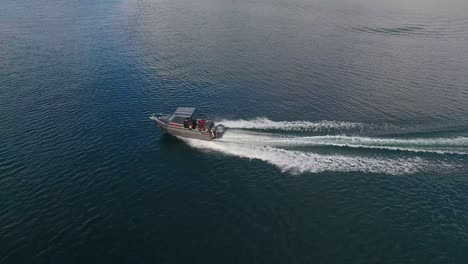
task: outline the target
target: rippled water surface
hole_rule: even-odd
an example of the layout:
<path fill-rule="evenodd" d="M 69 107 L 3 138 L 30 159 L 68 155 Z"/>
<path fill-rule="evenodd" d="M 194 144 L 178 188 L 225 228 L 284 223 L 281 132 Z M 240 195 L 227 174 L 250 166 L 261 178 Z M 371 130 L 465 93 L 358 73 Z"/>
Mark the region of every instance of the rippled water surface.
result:
<path fill-rule="evenodd" d="M 468 263 L 468 2 L 461 0 L 405 0 L 390 1 L 350 0 L 312 1 L 302 0 L 99 0 L 95 1 L 31 0 L 1 0 L 0 9 L 0 263 Z M 176 106 L 196 106 L 201 117 L 211 117 L 230 128 L 221 140 L 210 142 L 177 138 L 163 134 L 148 117 L 151 113 L 172 112 Z"/>

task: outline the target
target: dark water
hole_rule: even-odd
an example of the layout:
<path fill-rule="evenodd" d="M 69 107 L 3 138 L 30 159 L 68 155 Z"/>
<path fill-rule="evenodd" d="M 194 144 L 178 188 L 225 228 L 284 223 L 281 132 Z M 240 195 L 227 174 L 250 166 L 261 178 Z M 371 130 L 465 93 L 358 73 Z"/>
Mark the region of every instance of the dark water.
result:
<path fill-rule="evenodd" d="M 0 263 L 468 263 L 468 5 L 466 1 L 380 0 L 323 1 L 239 0 L 123 0 L 73 1 L 51 0 L 1 0 L 0 5 Z M 200 114 L 221 120 L 231 128 L 221 142 L 183 141 L 161 133 L 148 117 L 151 113 L 169 112 L 178 106 L 197 106 Z"/>

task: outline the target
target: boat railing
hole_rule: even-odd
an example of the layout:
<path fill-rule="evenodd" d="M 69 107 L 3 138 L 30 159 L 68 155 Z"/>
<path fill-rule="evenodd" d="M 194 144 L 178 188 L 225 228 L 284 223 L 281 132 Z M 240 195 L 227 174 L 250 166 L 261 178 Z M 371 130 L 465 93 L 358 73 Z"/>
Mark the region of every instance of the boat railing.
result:
<path fill-rule="evenodd" d="M 162 113 L 153 113 L 149 118 L 152 120 L 156 121 L 160 119 L 159 118 L 164 114 Z"/>

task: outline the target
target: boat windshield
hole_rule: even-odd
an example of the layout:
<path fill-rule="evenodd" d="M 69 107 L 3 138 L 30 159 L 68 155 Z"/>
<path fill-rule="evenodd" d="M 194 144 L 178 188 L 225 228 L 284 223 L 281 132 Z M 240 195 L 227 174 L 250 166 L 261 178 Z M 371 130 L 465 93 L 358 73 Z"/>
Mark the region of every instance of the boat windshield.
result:
<path fill-rule="evenodd" d="M 168 119 L 169 121 L 169 122 L 181 124 L 183 124 L 185 120 L 185 117 L 178 116 L 174 115 L 173 115 Z"/>

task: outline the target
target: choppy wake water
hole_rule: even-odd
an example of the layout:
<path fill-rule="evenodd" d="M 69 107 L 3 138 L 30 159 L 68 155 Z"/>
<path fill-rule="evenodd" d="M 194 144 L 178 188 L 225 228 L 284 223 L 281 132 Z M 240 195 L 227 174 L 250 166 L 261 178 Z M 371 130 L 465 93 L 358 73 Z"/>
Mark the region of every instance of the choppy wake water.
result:
<path fill-rule="evenodd" d="M 302 121 L 283 121 L 277 122 L 264 118 L 258 118 L 251 120 L 226 120 L 220 121 L 229 129 L 221 139 L 209 142 L 192 139 L 183 139 L 192 147 L 206 151 L 215 151 L 234 156 L 244 158 L 262 160 L 279 168 L 283 171 L 298 174 L 307 172 L 314 173 L 329 171 L 338 171 L 342 172 L 355 171 L 375 173 L 385 173 L 394 175 L 405 174 L 410 174 L 420 171 L 445 171 L 459 167 L 456 163 L 445 158 L 444 154 L 468 155 L 468 137 L 408 138 L 381 138 L 364 136 L 334 135 L 316 136 L 310 135 L 298 136 L 288 135 L 286 131 L 320 132 L 327 131 L 340 131 L 344 133 L 348 130 L 359 128 L 376 126 L 358 123 L 329 121 L 314 122 Z M 380 149 L 383 153 L 364 154 L 360 153 L 344 154 L 323 154 L 314 152 L 315 147 L 333 147 L 359 149 Z M 437 157 L 426 158 L 414 155 L 405 155 L 405 152 L 413 153 L 435 153 Z M 254 130 L 280 130 L 280 132 L 272 133 L 259 132 Z M 404 152 L 400 155 L 389 155 L 396 151 Z M 298 150 L 297 147 L 309 147 Z"/>
<path fill-rule="evenodd" d="M 379 138 L 360 136 L 334 135 L 318 136 L 291 136 L 274 134 L 246 132 L 240 130 L 236 131 L 231 131 L 218 141 L 226 142 L 276 146 L 328 146 L 371 149 L 394 150 L 416 152 L 425 152 L 443 154 L 468 154 L 468 137 L 438 138 L 411 138 L 407 139 L 397 138 Z"/>
<path fill-rule="evenodd" d="M 305 121 L 273 121 L 267 118 L 263 117 L 253 119 L 249 120 L 239 119 L 241 120 L 227 120 L 225 119 L 218 122 L 228 127 L 233 128 L 247 129 L 268 130 L 298 131 L 323 132 L 341 130 L 346 129 L 344 130 L 358 129 L 371 128 L 373 125 L 367 125 L 362 123 L 341 121 L 321 121 L 317 122 Z"/>

